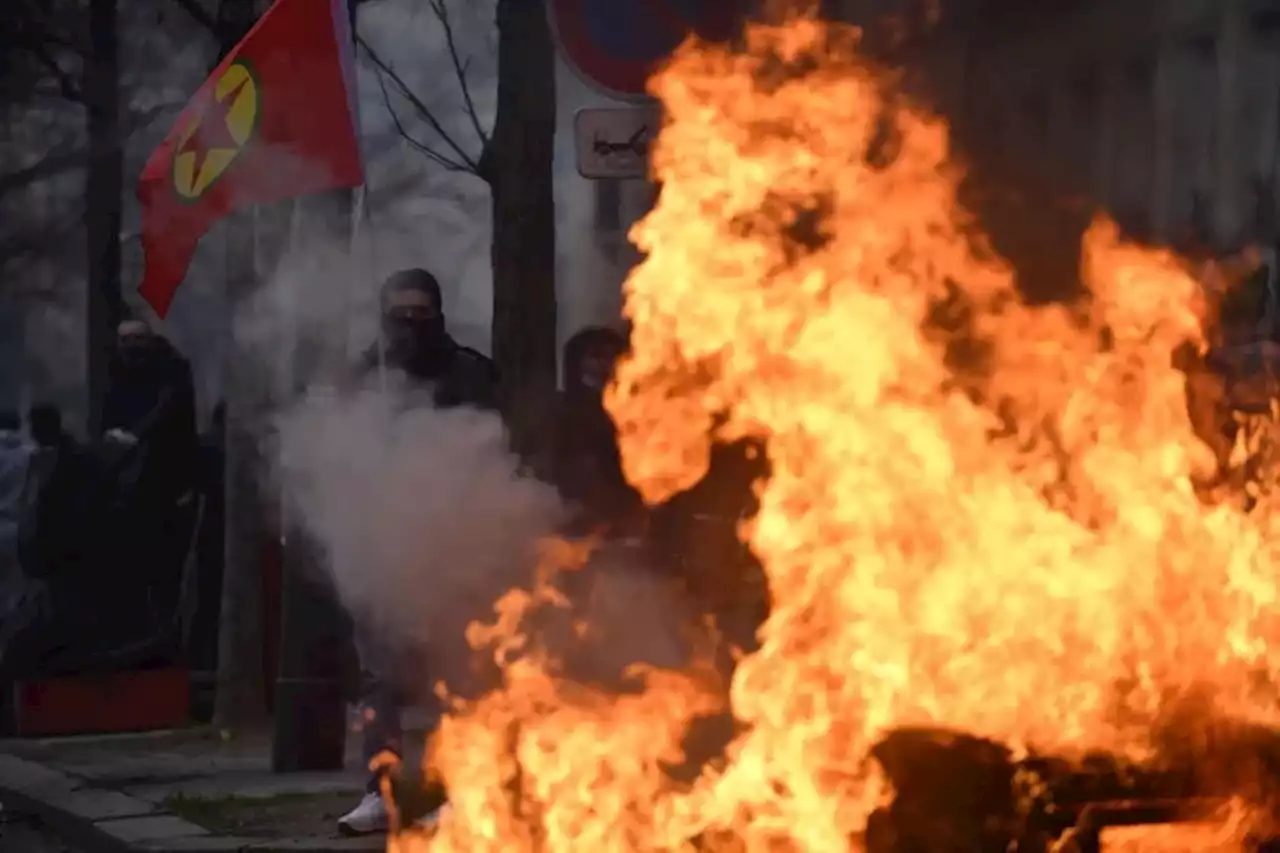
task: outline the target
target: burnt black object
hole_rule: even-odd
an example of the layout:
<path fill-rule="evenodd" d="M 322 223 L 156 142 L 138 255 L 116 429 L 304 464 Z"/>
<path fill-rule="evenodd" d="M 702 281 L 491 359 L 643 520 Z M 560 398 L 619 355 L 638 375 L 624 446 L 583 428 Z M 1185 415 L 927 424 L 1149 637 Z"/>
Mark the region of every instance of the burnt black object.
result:
<path fill-rule="evenodd" d="M 1049 757 L 1029 757 L 1016 762 L 1006 748 L 993 742 L 949 730 L 920 728 L 892 731 L 873 751 L 873 757 L 881 766 L 897 794 L 891 804 L 870 816 L 864 844 L 870 853 L 1078 853 L 1100 851 L 1102 831 L 1110 827 L 1168 824 L 1207 819 L 1222 807 L 1233 784 L 1224 778 L 1222 787 L 1205 782 L 1216 775 L 1208 765 L 1177 770 L 1147 771 L 1099 754 L 1075 765 Z M 1251 764 L 1267 772 L 1265 745 L 1271 741 L 1263 734 L 1241 730 L 1233 739 L 1255 759 Z M 1275 839 L 1256 839 L 1249 849 L 1259 851 L 1280 850 Z M 1238 765 L 1240 757 L 1232 750 L 1229 764 Z"/>
<path fill-rule="evenodd" d="M 1015 850 L 1021 829 L 1014 793 L 1015 765 L 1008 750 L 990 741 L 942 729 L 901 729 L 890 734 L 872 751 L 897 793 L 891 805 L 872 816 L 869 822 L 866 841 L 869 853 L 959 853 L 964 850 Z"/>
<path fill-rule="evenodd" d="M 1056 849 L 1057 853 L 1101 853 L 1101 833 L 1108 828 L 1176 824 L 1208 818 L 1224 805 L 1226 801 L 1209 798 L 1185 798 L 1100 802 L 1087 805 L 1080 813 L 1075 825 L 1063 835 Z"/>

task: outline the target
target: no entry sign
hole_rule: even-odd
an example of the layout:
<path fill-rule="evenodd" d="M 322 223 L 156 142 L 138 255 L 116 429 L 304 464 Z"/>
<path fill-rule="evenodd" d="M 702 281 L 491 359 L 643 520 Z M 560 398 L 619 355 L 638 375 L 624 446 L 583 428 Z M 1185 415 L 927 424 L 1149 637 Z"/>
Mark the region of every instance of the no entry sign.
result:
<path fill-rule="evenodd" d="M 740 24 L 747 6 L 746 0 L 547 0 L 551 28 L 565 62 L 586 82 L 599 91 L 618 100 L 636 102 L 648 100 L 645 88 L 648 77 L 691 32 L 710 40 L 725 40 L 731 37 Z"/>

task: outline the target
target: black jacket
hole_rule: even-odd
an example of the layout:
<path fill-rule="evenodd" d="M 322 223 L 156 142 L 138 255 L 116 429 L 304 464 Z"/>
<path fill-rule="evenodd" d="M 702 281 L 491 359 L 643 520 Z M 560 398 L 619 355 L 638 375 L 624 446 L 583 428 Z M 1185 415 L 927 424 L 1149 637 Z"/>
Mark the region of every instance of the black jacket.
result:
<path fill-rule="evenodd" d="M 160 338 L 158 351 L 149 365 L 141 371 L 126 371 L 119 361 L 112 363 L 108 390 L 103 411 L 102 432 L 118 429 L 134 434 L 140 444 L 133 451 L 133 466 L 137 479 L 136 486 L 156 499 L 168 502 L 195 485 L 198 461 L 198 438 L 193 376 L 189 362 L 168 342 Z"/>
<path fill-rule="evenodd" d="M 578 510 L 573 527 L 625 526 L 644 516 L 644 504 L 624 475 L 615 425 L 604 407 L 602 391 L 584 386 L 582 377 L 584 360 L 593 349 L 622 353 L 626 342 L 615 332 L 601 328 L 589 328 L 576 333 L 564 347 L 564 390 L 559 397 L 551 446 L 551 477 L 563 499 Z"/>
<path fill-rule="evenodd" d="M 442 363 L 433 372 L 417 371 L 388 365 L 388 370 L 398 370 L 416 384 L 431 385 L 435 405 L 441 408 L 466 406 L 495 411 L 499 403 L 498 390 L 500 377 L 492 360 L 475 350 L 458 344 L 450 338 L 447 343 Z M 358 362 L 355 373 L 358 381 L 365 381 L 379 371 L 381 364 L 380 348 L 376 343 L 364 353 Z"/>
<path fill-rule="evenodd" d="M 46 580 L 81 577 L 90 564 L 92 543 L 96 541 L 93 528 L 100 514 L 93 498 L 97 494 L 92 488 L 97 472 L 88 454 L 68 436 L 63 436 L 57 445 L 41 448 L 33 460 L 31 490 L 34 499 L 27 508 L 21 524 L 20 536 L 24 569 L 30 577 Z"/>

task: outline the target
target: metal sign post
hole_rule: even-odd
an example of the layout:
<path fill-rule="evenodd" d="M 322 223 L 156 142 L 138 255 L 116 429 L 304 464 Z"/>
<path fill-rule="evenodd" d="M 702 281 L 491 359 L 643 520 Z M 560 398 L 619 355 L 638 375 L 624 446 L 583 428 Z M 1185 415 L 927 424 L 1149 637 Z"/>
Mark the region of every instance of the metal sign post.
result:
<path fill-rule="evenodd" d="M 631 107 L 583 109 L 576 114 L 574 122 L 578 172 L 590 180 L 642 180 L 647 178 L 649 146 L 660 125 L 660 111 L 646 88 L 651 74 L 691 35 L 711 41 L 727 41 L 735 35 L 752 4 L 749 0 L 546 0 L 550 27 L 563 61 L 589 86 L 608 97 L 635 105 Z"/>
<path fill-rule="evenodd" d="M 748 0 L 546 0 L 550 28 L 563 61 L 589 86 L 610 98 L 636 105 L 631 108 L 603 108 L 579 110 L 574 120 L 578 173 L 590 180 L 642 180 L 648 177 L 648 148 L 660 125 L 660 113 L 647 88 L 649 77 L 690 35 L 712 41 L 732 40 L 753 4 Z"/>
<path fill-rule="evenodd" d="M 752 0 L 545 0 L 550 29 L 563 61 L 588 87 L 626 106 L 584 109 L 575 114 L 574 137 L 578 172 L 583 178 L 596 182 L 595 244 L 621 285 L 634 261 L 621 250 L 626 246 L 624 219 L 629 223 L 633 216 L 623 216 L 624 184 L 648 181 L 650 147 L 661 125 L 661 110 L 648 91 L 649 78 L 691 34 L 710 41 L 728 41 L 734 38 L 753 4 Z"/>

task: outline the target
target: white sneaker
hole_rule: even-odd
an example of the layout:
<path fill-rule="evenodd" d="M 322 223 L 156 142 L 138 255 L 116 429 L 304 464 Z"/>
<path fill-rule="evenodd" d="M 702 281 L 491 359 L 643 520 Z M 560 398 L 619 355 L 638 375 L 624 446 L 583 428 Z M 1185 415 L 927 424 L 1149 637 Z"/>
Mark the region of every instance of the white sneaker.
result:
<path fill-rule="evenodd" d="M 390 822 L 387 807 L 379 793 L 367 793 L 356 807 L 338 820 L 338 832 L 345 836 L 360 836 L 389 831 Z"/>
<path fill-rule="evenodd" d="M 414 829 L 425 834 L 432 834 L 436 830 L 440 823 L 449 813 L 450 807 L 447 802 L 433 811 L 416 820 L 413 824 Z"/>

